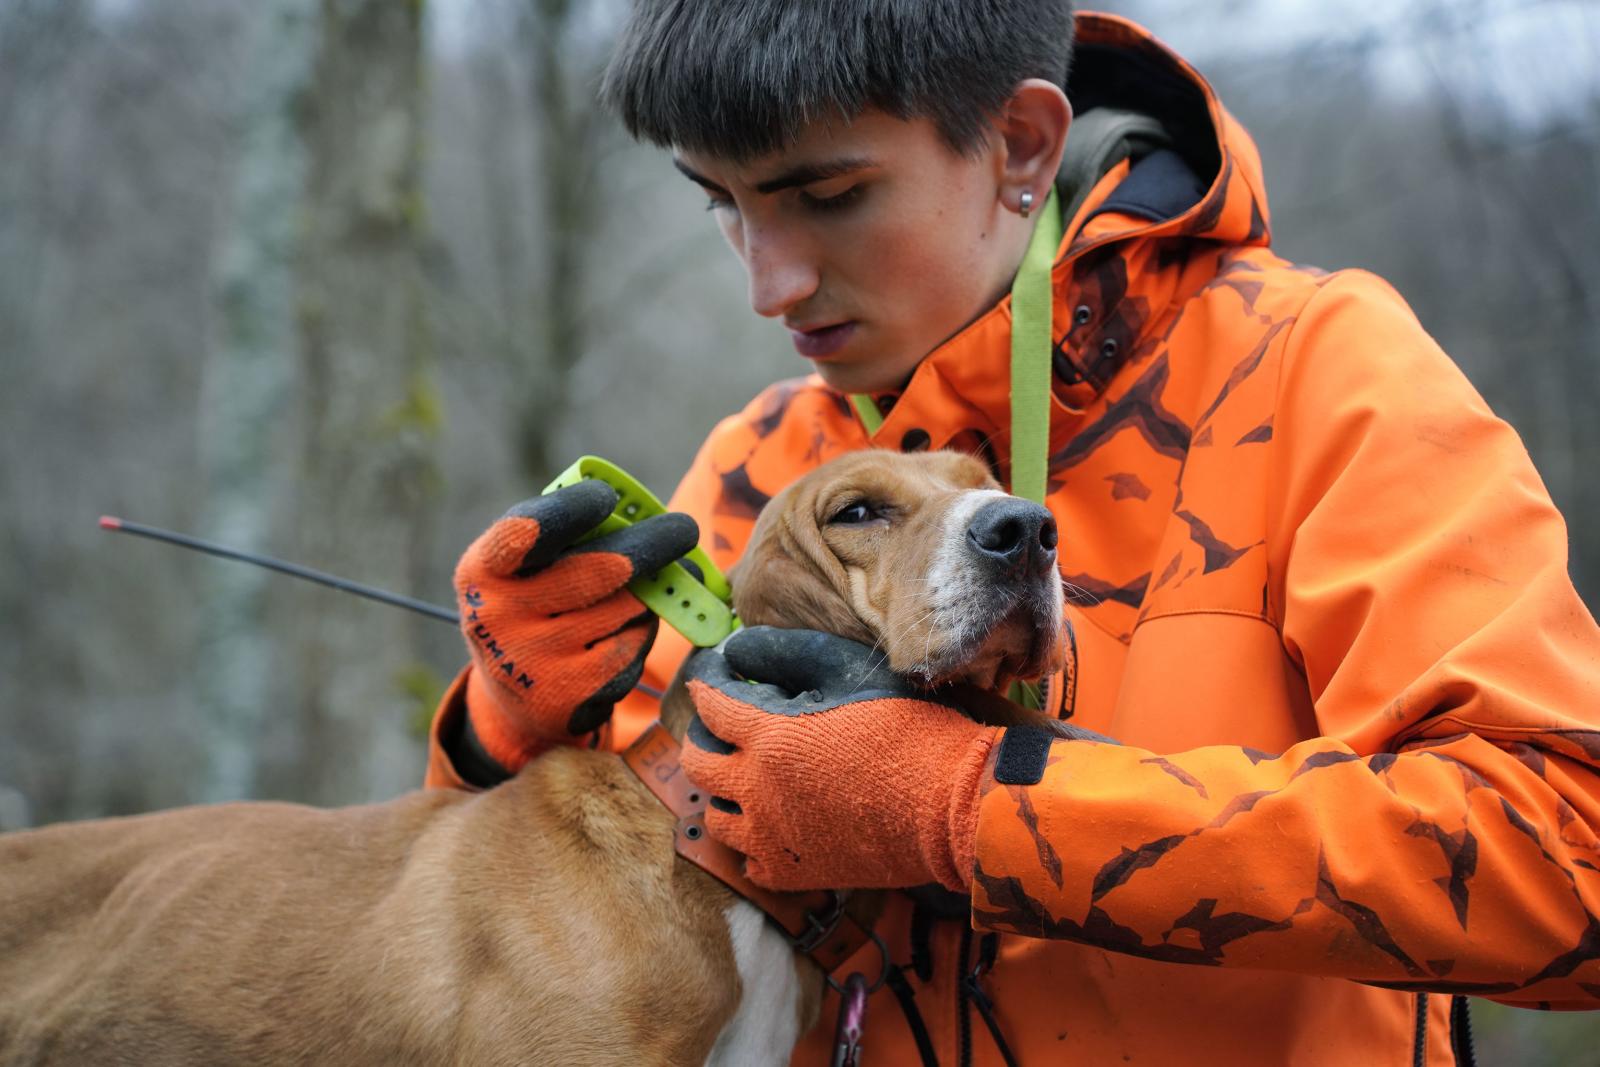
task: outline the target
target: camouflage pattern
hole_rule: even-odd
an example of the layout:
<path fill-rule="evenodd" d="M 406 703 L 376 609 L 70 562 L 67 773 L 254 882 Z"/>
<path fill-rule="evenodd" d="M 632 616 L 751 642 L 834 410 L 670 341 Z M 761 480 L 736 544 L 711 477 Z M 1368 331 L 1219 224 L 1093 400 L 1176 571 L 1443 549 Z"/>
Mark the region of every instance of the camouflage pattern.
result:
<path fill-rule="evenodd" d="M 1446 998 L 1417 993 L 1472 993 L 1532 1007 L 1600 1008 L 1600 633 L 1566 577 L 1566 531 L 1514 432 L 1494 416 L 1391 289 L 1370 274 L 1303 269 L 1270 251 L 1268 211 L 1256 149 L 1193 70 L 1136 27 L 1115 17 L 1080 15 L 1080 48 L 1113 50 L 1183 78 L 1201 102 L 1220 161 L 1208 191 L 1190 210 L 1164 221 L 1098 209 L 1128 174 L 1126 163 L 1107 174 L 1071 223 L 1054 269 L 1057 346 L 1047 504 L 1058 519 L 1075 659 L 1053 706 L 1122 746 L 1057 741 L 1038 785 L 985 787 L 971 925 L 1004 935 L 984 988 L 1021 1063 L 1412 1063 L 1418 1013 L 1427 1021 L 1423 1062 L 1450 1063 Z M 1007 480 L 1009 307 L 1003 302 L 926 358 L 870 440 L 842 399 L 813 378 L 776 385 L 712 432 L 672 502 L 697 518 L 719 565 L 735 563 L 762 504 L 798 475 L 850 449 L 960 448 L 981 455 Z M 1000 1062 L 958 993 L 973 960 L 973 931 L 941 922 L 915 991 L 942 1062 Z M 916 1062 L 910 1034 L 886 991 L 875 997 L 867 1064 Z M 879 926 L 898 961 L 912 957 L 911 905 L 896 900 Z M 664 632 L 647 665 L 646 682 L 665 684 L 687 647 Z M 832 1004 L 794 1062 L 825 1063 Z M 623 741 L 654 714 L 638 696 L 618 712 Z"/>

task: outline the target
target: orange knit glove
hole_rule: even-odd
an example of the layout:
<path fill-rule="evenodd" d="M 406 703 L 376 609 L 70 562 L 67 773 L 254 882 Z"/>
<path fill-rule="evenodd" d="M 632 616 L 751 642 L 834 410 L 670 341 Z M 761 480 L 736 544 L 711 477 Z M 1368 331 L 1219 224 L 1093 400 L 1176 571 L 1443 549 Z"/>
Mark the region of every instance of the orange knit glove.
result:
<path fill-rule="evenodd" d="M 746 874 L 758 884 L 777 890 L 892 888 L 939 882 L 956 891 L 967 891 L 973 870 L 980 781 L 1001 729 L 981 725 L 920 693 L 884 666 L 885 657 L 856 642 L 821 632 L 753 627 L 735 633 L 720 650 L 698 652 L 688 667 L 688 686 L 699 717 L 691 722 L 682 759 L 686 775 L 712 795 L 706 817 L 710 835 L 747 856 Z"/>
<path fill-rule="evenodd" d="M 663 514 L 593 540 L 574 543 L 606 518 L 617 504 L 617 493 L 600 481 L 586 481 L 514 506 L 467 550 L 456 570 L 455 583 L 473 668 L 466 686 L 468 744 L 510 773 L 544 749 L 597 730 L 608 721 L 615 703 L 637 684 L 659 620 L 625 587 L 636 575 L 652 573 L 687 553 L 699 540 L 694 519 L 679 513 Z"/>

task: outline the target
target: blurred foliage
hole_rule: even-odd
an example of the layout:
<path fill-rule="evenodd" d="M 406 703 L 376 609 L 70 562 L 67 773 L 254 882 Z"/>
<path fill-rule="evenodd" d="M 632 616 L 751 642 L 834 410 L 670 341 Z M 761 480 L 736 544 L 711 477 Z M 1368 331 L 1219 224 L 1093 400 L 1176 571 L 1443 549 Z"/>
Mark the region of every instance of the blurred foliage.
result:
<path fill-rule="evenodd" d="M 1543 1012 L 1509 1007 L 1475 999 L 1472 1010 L 1478 1063 L 1485 1065 L 1514 1065 L 1518 1067 L 1593 1067 L 1600 1062 L 1600 1016 L 1595 1013 Z"/>
<path fill-rule="evenodd" d="M 419 741 L 427 739 L 433 716 L 450 683 L 450 679 L 442 675 L 430 665 L 423 663 L 412 663 L 401 668 L 395 679 L 397 689 L 407 697 L 410 704 L 407 724 L 409 733 Z"/>

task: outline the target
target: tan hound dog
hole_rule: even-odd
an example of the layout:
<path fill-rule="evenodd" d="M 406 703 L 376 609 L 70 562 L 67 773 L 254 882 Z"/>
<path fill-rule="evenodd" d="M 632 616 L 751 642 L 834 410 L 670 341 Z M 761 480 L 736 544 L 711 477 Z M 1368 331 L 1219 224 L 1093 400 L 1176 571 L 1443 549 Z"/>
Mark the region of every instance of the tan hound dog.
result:
<path fill-rule="evenodd" d="M 673 819 L 614 755 L 565 748 L 540 757 L 507 784 L 477 795 L 426 790 L 377 805 L 331 810 L 267 803 L 233 804 L 66 825 L 0 836 L 0 1063 L 387 1063 L 780 1064 L 816 1016 L 823 978 L 748 904 L 673 852 Z M 990 690 L 1014 677 L 1038 677 L 1058 665 L 1061 593 L 1055 567 L 1006 575 L 995 557 L 1013 535 L 1054 545 L 1054 529 L 1043 509 L 1003 496 L 981 463 L 962 455 L 867 452 L 847 456 L 804 477 L 768 505 L 735 580 L 737 608 L 747 622 L 822 628 L 878 646 L 896 670 L 936 683 L 961 680 Z M 667 726 L 680 737 L 690 709 L 678 685 L 662 710 Z M 870 507 L 869 522 L 829 523 L 842 508 Z"/>

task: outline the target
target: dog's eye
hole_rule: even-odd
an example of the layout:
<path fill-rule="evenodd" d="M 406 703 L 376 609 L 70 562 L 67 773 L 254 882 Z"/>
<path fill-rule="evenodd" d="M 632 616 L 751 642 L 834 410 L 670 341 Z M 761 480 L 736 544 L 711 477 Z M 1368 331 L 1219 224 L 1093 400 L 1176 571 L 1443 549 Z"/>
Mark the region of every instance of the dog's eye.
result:
<path fill-rule="evenodd" d="M 829 520 L 829 524 L 863 524 L 883 517 L 868 501 L 859 500 L 849 504 L 835 512 Z"/>

